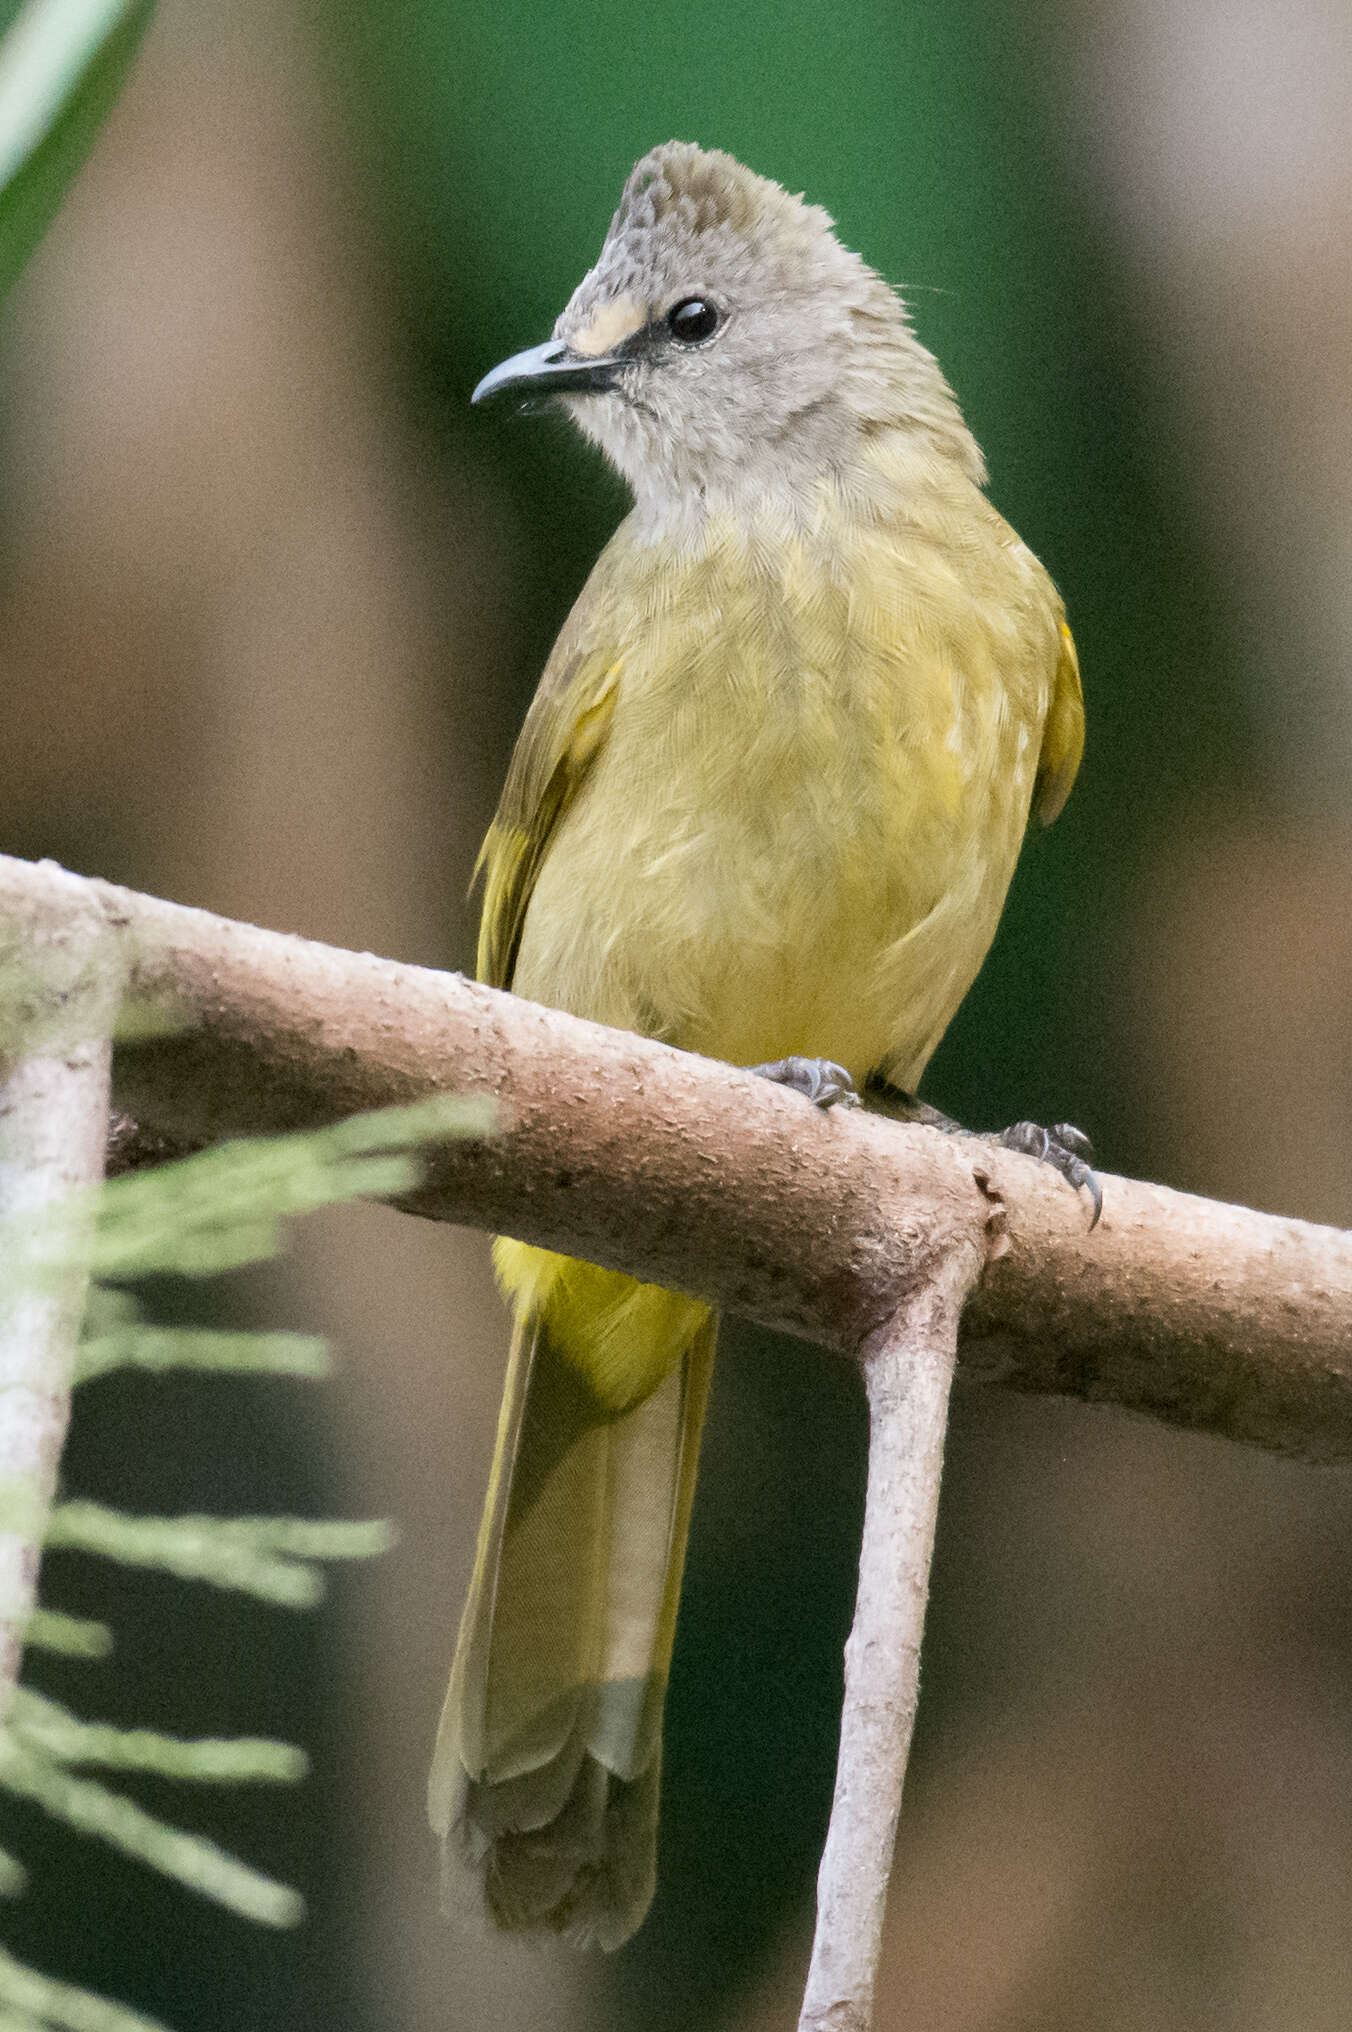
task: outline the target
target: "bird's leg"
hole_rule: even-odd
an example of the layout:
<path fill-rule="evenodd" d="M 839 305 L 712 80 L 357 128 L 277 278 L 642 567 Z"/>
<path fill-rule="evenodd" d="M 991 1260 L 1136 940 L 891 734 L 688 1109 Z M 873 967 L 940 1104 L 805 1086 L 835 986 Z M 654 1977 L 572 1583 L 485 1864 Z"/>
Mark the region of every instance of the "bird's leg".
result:
<path fill-rule="evenodd" d="M 1068 1123 L 1054 1124 L 1050 1129 L 1026 1120 L 989 1135 L 987 1140 L 1034 1157 L 1055 1169 L 1077 1191 L 1086 1190 L 1092 1202 L 1091 1232 L 1101 1217 L 1103 1202 L 1102 1186 L 1092 1167 L 1093 1150 L 1090 1140 L 1080 1129 Z M 900 1088 L 881 1075 L 871 1075 L 865 1089 L 869 1102 L 896 1119 L 921 1122 L 948 1132 L 962 1132 L 960 1123 Z"/>
<path fill-rule="evenodd" d="M 824 1110 L 836 1105 L 850 1107 L 859 1106 L 859 1097 L 850 1074 L 841 1066 L 827 1059 L 793 1055 L 780 1060 L 747 1068 L 757 1075 L 789 1088 Z"/>

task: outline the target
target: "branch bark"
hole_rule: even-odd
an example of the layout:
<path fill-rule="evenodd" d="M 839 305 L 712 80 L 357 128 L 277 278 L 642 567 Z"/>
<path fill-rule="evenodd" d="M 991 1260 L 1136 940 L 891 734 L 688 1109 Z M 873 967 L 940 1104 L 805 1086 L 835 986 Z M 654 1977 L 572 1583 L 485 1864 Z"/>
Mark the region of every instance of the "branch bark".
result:
<path fill-rule="evenodd" d="M 968 1242 L 954 1248 L 893 1321 L 875 1335 L 862 1354 L 870 1417 L 868 1479 L 855 1614 L 845 1656 L 845 1687 L 837 1774 L 829 1828 L 818 1877 L 816 1927 L 798 2032 L 868 2032 L 903 1782 L 918 1701 L 920 1652 L 936 1523 L 946 1417 L 963 1305 L 981 1270 L 983 1252 Z"/>
<path fill-rule="evenodd" d="M 19 1673 L 26 1625 L 35 1603 L 41 1548 L 68 1420 L 75 1354 L 88 1280 L 87 1235 L 92 1209 L 81 1193 L 101 1177 L 109 1123 L 110 1037 L 117 999 L 117 954 L 107 952 L 103 914 L 81 885 L 66 877 L 63 885 L 48 885 L 25 925 L 25 937 L 18 948 L 0 924 L 0 976 L 11 988 L 0 1032 L 0 1456 L 0 1721 L 4 1716 Z"/>
<path fill-rule="evenodd" d="M 193 1147 L 231 1133 L 277 1132 L 443 1089 L 494 1097 L 502 1133 L 436 1153 L 412 1212 L 504 1231 L 694 1293 L 853 1358 L 929 1276 L 956 1233 L 983 1233 L 988 1265 L 962 1319 L 962 1371 L 1010 1387 L 1108 1402 L 1317 1462 L 1352 1460 L 1352 1235 L 1107 1176 L 1103 1222 L 1088 1234 L 1084 1205 L 1043 1165 L 975 1139 L 837 1110 L 825 1115 L 747 1073 L 563 1015 L 451 976 L 264 931 L 38 865 L 0 859 L 0 917 L 17 931 L 47 910 L 94 904 L 120 953 L 131 994 L 176 1009 L 180 1031 L 117 1049 L 115 1099 L 163 1147 Z"/>

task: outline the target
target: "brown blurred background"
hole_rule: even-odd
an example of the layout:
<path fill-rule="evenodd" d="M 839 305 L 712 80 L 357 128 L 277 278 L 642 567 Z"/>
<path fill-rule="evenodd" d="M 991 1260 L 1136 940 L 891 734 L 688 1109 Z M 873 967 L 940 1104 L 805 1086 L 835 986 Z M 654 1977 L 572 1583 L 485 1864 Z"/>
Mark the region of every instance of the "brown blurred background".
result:
<path fill-rule="evenodd" d="M 991 0 L 845 0 L 654 16 L 632 0 L 328 0 L 166 0 L 131 89 L 7 313 L 0 378 L 1 846 L 264 923 L 435 965 L 467 964 L 473 935 L 464 889 L 516 725 L 565 607 L 622 506 L 615 485 L 556 421 L 469 416 L 467 391 L 495 359 L 540 337 L 596 249 L 629 161 L 672 132 L 725 148 L 829 205 L 848 240 L 903 286 L 990 456 L 994 494 L 1065 591 L 1086 675 L 1091 748 L 1067 817 L 1027 855 L 996 950 L 935 1065 L 930 1095 L 974 1124 L 1068 1115 L 1094 1129 L 1104 1165 L 1323 1221 L 1352 1222 L 1352 823 L 1352 16 L 1333 0 L 1066 0 L 1011 14 Z M 296 1799 L 177 1805 L 310 1895 L 308 1931 L 271 1941 L 23 1820 L 25 1851 L 49 1860 L 9 1928 L 17 1949 L 186 2027 L 501 2031 L 792 2026 L 829 1789 L 864 1440 L 856 1391 L 809 1351 L 734 1330 L 722 1361 L 672 1690 L 661 1894 L 643 1934 L 607 1965 L 466 1934 L 442 1918 L 420 1792 L 483 1489 L 505 1343 L 482 1240 L 365 1209 L 313 1222 L 279 1270 L 156 1302 L 330 1331 L 343 1365 L 329 1392 L 108 1381 L 81 1406 L 68 1480 L 129 1508 L 335 1508 L 396 1518 L 402 1546 L 308 1625 L 127 1577 L 114 1583 L 122 1665 L 47 1670 L 63 1695 L 164 1726 L 299 1735 L 319 1773 Z M 1352 2019 L 1352 1486 L 1113 1414 L 963 1389 L 954 1413 L 922 1708 L 892 1900 L 880 2032 L 1343 2032 Z M 108 1582 L 67 1558 L 48 1568 L 51 1601 L 88 1608 Z"/>

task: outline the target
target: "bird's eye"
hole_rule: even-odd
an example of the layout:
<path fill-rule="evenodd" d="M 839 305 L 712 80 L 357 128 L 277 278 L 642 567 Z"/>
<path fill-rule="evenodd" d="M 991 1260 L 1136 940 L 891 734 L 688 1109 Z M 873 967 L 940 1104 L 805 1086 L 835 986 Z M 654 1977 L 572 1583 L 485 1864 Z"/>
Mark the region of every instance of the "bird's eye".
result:
<path fill-rule="evenodd" d="M 691 297 L 676 304 L 669 312 L 666 321 L 670 333 L 680 344 L 688 346 L 698 345 L 713 336 L 721 321 L 720 311 L 705 298 Z"/>

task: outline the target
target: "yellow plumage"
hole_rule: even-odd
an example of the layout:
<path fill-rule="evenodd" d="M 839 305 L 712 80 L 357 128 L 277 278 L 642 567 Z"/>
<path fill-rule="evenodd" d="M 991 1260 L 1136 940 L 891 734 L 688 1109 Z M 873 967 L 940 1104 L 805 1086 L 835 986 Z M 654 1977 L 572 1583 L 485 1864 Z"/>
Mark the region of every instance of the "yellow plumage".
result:
<path fill-rule="evenodd" d="M 681 546 L 648 544 L 621 528 L 599 562 L 563 632 L 532 708 L 484 856 L 488 887 L 479 964 L 494 979 L 496 955 L 514 952 L 511 984 L 523 995 L 743 1064 L 800 1053 L 833 1057 L 859 1081 L 876 1068 L 911 1090 L 988 949 L 1018 853 L 1037 778 L 1063 796 L 1083 739 L 1078 679 L 1057 596 L 1040 565 L 963 476 L 901 444 L 882 442 L 871 459 L 876 488 L 894 512 L 858 517 L 835 483 L 823 480 L 808 530 L 769 504 L 754 524 L 713 517 Z"/>
<path fill-rule="evenodd" d="M 1050 579 L 975 486 L 970 463 L 910 426 L 869 430 L 847 465 L 662 522 L 636 512 L 609 543 L 563 629 L 522 732 L 484 854 L 480 977 L 571 1012 L 743 1065 L 800 1055 L 834 1059 L 861 1085 L 875 1072 L 911 1092 L 989 947 L 1030 814 L 1059 812 L 1081 758 L 1083 714 L 1074 650 Z M 662 1707 L 715 1328 L 698 1303 L 507 1240 L 495 1260 L 516 1324 L 493 1479 L 432 1777 L 432 1819 L 483 1871 L 490 1907 L 504 1925 L 544 1925 L 614 1945 L 639 1922 L 651 1891 Z"/>

